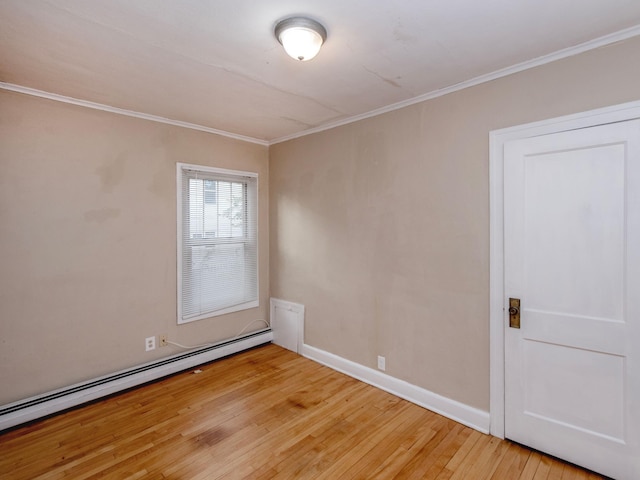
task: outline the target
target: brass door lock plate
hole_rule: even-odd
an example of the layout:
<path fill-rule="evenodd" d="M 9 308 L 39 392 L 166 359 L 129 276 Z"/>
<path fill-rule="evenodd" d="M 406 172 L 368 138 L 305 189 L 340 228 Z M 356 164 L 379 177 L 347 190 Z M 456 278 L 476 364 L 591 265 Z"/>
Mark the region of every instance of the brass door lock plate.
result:
<path fill-rule="evenodd" d="M 509 298 L 509 327 L 514 328 L 520 329 L 520 299 L 513 298 Z"/>

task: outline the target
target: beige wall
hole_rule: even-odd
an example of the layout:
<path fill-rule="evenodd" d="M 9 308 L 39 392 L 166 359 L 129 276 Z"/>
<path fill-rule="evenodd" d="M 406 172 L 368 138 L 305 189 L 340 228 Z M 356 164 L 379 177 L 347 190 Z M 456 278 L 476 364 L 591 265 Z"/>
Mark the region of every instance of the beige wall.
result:
<path fill-rule="evenodd" d="M 489 172 L 488 139 L 491 130 L 640 99 L 640 39 L 636 38 L 362 121 L 270 147 L 271 295 L 306 305 L 305 342 L 375 369 L 377 355 L 385 355 L 388 374 L 453 399 L 487 411 L 489 404 Z"/>
<path fill-rule="evenodd" d="M 375 369 L 377 354 L 386 356 L 388 374 L 481 409 L 488 409 L 489 306 L 489 220 L 488 133 L 494 129 L 640 99 L 640 39 L 633 39 L 376 117 L 267 148 L 222 137 L 0 91 L 0 383 L 0 405 L 178 352 L 171 347 L 144 353 L 143 338 L 164 333 L 179 343 L 200 343 L 230 338 L 249 322 L 267 318 L 269 286 L 274 296 L 306 305 L 305 342 Z M 185 162 L 259 172 L 260 178 L 260 308 L 177 327 L 175 319 L 175 163 Z"/>
<path fill-rule="evenodd" d="M 269 275 L 268 248 L 268 148 L 205 133 L 107 113 L 8 92 L 0 90 L 0 386 L 0 405 L 179 352 L 171 346 L 145 353 L 144 337 L 167 333 L 172 340 L 185 344 L 196 344 L 232 338 L 249 322 L 268 318 Z M 260 308 L 178 326 L 176 322 L 176 162 L 183 162 L 259 172 L 259 208 Z M 249 331 L 264 327 L 257 323 Z"/>

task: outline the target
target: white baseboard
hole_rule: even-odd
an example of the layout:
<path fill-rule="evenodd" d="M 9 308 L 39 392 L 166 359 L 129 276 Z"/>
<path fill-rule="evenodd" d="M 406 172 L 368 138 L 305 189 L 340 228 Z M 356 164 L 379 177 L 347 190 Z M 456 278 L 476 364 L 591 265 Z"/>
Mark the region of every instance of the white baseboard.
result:
<path fill-rule="evenodd" d="M 272 341 L 273 337 L 272 331 L 268 330 L 234 341 L 224 342 L 201 353 L 195 352 L 185 358 L 185 354 L 176 355 L 108 375 L 41 395 L 9 404 L 1 406 L 0 410 L 16 409 L 7 413 L 0 415 L 0 431 L 80 405 L 102 397 L 158 379 L 256 346 Z M 89 383 L 104 382 L 94 386 L 86 387 Z M 39 401 L 50 396 L 56 397 L 49 400 Z M 37 402 L 30 406 L 21 407 L 22 405 Z M 141 369 L 145 370 L 129 374 L 127 373 Z M 110 381 L 109 377 L 121 377 Z M 63 393 L 76 390 L 72 393 Z"/>
<path fill-rule="evenodd" d="M 490 427 L 490 413 L 445 397 L 368 367 L 356 363 L 320 349 L 304 344 L 302 350 L 303 356 L 376 387 L 451 419 L 488 435 Z"/>

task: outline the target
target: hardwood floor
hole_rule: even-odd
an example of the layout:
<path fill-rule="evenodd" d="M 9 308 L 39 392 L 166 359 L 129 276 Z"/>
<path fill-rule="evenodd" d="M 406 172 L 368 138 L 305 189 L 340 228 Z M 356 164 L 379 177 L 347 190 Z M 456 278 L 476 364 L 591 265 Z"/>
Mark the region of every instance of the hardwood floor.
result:
<path fill-rule="evenodd" d="M 202 373 L 187 372 L 0 435 L 0 478 L 5 479 L 185 479 L 422 479 L 571 480 L 596 479 L 601 477 L 511 443 L 483 434 L 273 345 L 268 345 L 201 367 Z"/>

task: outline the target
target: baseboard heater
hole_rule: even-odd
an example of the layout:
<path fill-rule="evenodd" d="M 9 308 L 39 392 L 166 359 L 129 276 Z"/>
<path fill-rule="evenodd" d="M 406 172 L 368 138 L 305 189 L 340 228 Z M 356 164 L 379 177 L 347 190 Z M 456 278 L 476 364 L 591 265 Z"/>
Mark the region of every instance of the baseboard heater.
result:
<path fill-rule="evenodd" d="M 86 403 L 96 399 L 152 381 L 263 344 L 271 342 L 273 338 L 272 330 L 268 328 L 239 338 L 226 341 L 185 353 L 176 355 L 74 385 L 37 396 L 0 406 L 0 431 Z"/>

